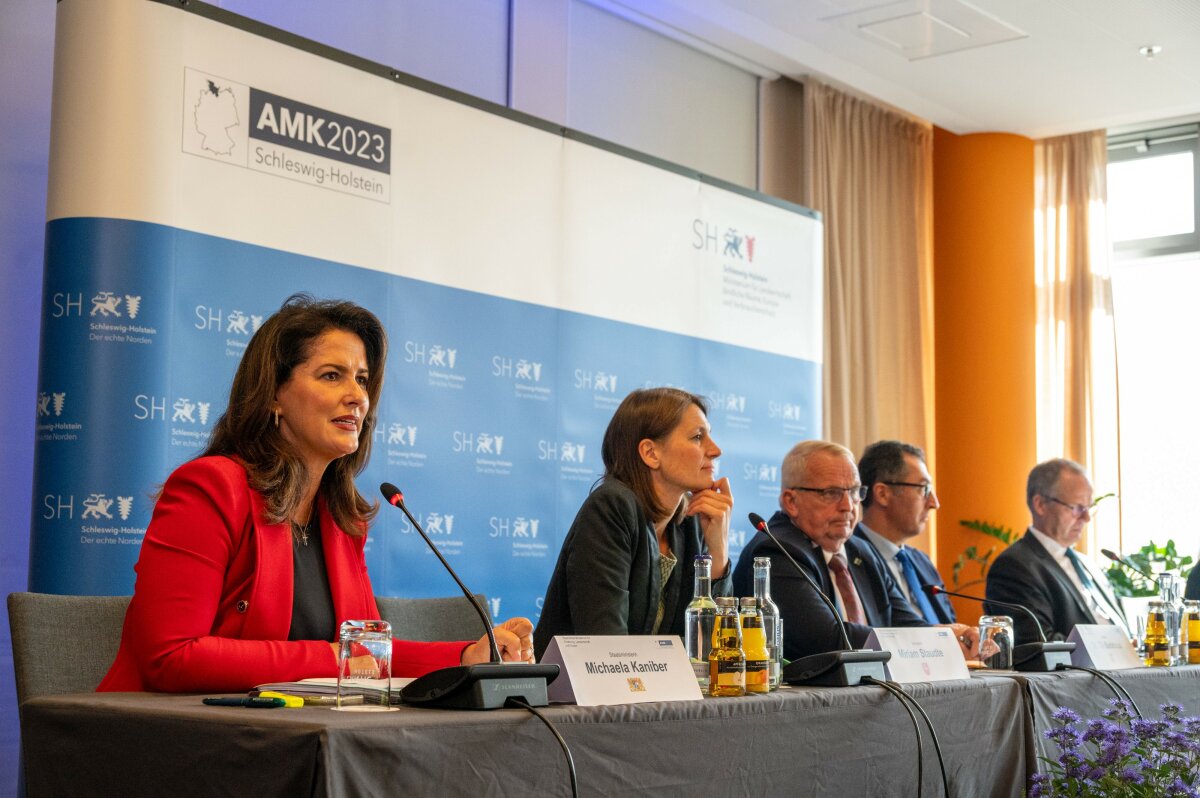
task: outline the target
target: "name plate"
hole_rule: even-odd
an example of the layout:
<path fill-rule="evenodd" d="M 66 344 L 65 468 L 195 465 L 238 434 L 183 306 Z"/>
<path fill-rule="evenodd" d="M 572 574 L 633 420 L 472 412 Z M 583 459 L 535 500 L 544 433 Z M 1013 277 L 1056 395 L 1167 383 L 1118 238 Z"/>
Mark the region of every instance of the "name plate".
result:
<path fill-rule="evenodd" d="M 560 664 L 560 676 L 547 687 L 550 701 L 590 706 L 681 700 L 699 700 L 703 698 L 689 659 L 679 636 L 556 636 L 552 640 L 540 662 Z"/>
<path fill-rule="evenodd" d="M 1071 655 L 1073 665 L 1101 670 L 1111 670 L 1141 667 L 1145 664 L 1138 657 L 1132 642 L 1120 627 L 1112 624 L 1096 624 L 1092 625 L 1076 625 L 1068 637 L 1068 641 L 1077 643 Z"/>
<path fill-rule="evenodd" d="M 932 682 L 970 678 L 962 651 L 954 634 L 950 628 L 934 626 L 930 627 L 874 628 L 864 647 L 870 649 L 890 651 L 893 656 L 885 665 L 890 679 L 901 683 Z"/>

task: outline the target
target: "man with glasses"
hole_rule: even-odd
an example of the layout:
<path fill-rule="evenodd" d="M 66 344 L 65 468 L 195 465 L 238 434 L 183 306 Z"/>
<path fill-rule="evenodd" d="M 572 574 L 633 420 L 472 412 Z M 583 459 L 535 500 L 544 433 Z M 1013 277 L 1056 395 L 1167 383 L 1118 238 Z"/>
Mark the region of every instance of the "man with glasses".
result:
<path fill-rule="evenodd" d="M 1073 550 L 1091 517 L 1093 506 L 1093 488 L 1082 465 L 1066 459 L 1053 459 L 1035 466 L 1028 476 L 1026 498 L 1031 515 L 1031 525 L 1026 534 L 998 556 L 988 571 L 986 593 L 987 599 L 1024 605 L 1035 613 L 1048 640 L 1064 640 L 1076 624 L 1114 623 L 1129 631 L 1119 603 L 1104 585 L 1105 580 Z M 1028 616 L 996 605 L 985 605 L 986 611 L 1013 616 L 1015 643 L 1033 642 L 1039 639 L 1035 625 Z"/>
<path fill-rule="evenodd" d="M 923 531 L 931 512 L 940 506 L 926 465 L 924 452 L 918 447 L 898 441 L 886 440 L 869 445 L 858 462 L 859 477 L 868 490 L 863 502 L 863 517 L 854 534 L 869 545 L 878 553 L 911 606 L 930 624 L 952 623 L 956 620 L 954 609 L 945 595 L 927 596 L 922 589 L 928 585 L 944 586 L 944 581 L 926 553 L 905 544 Z"/>
<path fill-rule="evenodd" d="M 754 557 L 765 556 L 771 558 L 771 593 L 783 619 L 785 659 L 794 659 L 811 654 L 841 649 L 843 645 L 838 625 L 843 624 L 853 646 L 861 648 L 873 627 L 929 626 L 908 603 L 882 561 L 867 544 L 851 536 L 859 518 L 859 505 L 865 493 L 852 453 L 840 445 L 822 441 L 806 441 L 796 445 L 783 459 L 779 510 L 768 522 L 771 532 L 837 607 L 841 617 L 834 617 L 819 596 L 768 536 L 759 531 L 743 550 L 733 576 L 736 595 L 752 595 Z M 967 653 L 973 653 L 977 642 L 977 631 L 957 624 L 953 627 Z"/>

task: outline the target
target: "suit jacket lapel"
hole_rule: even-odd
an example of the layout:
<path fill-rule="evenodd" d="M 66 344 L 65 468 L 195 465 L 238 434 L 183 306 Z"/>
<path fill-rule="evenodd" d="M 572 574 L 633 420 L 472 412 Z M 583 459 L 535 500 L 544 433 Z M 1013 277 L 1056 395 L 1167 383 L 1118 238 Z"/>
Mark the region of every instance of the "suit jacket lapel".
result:
<path fill-rule="evenodd" d="M 253 512 L 255 557 L 256 557 L 254 586 L 244 627 L 244 638 L 249 639 L 265 639 L 286 640 L 290 630 L 293 600 L 293 541 L 290 523 L 268 524 L 265 519 L 265 504 L 262 496 L 256 491 L 248 488 Z"/>
<path fill-rule="evenodd" d="M 801 530 L 796 530 L 796 534 L 780 538 L 781 542 L 790 549 L 792 554 L 802 566 L 807 564 L 810 573 L 820 586 L 823 593 L 836 604 L 835 594 L 831 577 L 826 566 L 822 550 L 814 543 Z"/>
<path fill-rule="evenodd" d="M 875 590 L 878 580 L 870 567 L 868 554 L 858 548 L 857 542 L 852 539 L 846 542 L 845 551 L 849 567 L 868 625 L 873 626 L 882 626 L 888 623 L 881 608 L 880 599 L 886 601 L 886 597 L 877 596 Z"/>
<path fill-rule="evenodd" d="M 346 619 L 365 619 L 377 617 L 377 608 L 366 604 L 375 600 L 365 582 L 365 570 L 359 558 L 357 548 L 335 522 L 324 500 L 319 498 L 318 506 L 321 522 L 321 541 L 336 619 L 339 624 Z"/>
<path fill-rule="evenodd" d="M 1029 544 L 1031 553 L 1042 562 L 1066 593 L 1071 596 L 1083 617 L 1094 620 L 1094 617 L 1086 600 L 1055 559 L 1028 529 L 1022 540 Z"/>

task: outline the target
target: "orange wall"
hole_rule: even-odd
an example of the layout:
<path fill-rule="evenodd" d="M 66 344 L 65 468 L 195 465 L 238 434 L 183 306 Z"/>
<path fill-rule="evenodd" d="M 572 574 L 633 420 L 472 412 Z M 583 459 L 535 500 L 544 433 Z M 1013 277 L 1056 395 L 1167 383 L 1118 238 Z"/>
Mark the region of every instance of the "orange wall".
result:
<path fill-rule="evenodd" d="M 972 134 L 959 136 L 934 128 L 934 317 L 935 321 L 936 483 L 941 506 L 938 512 L 937 566 L 950 587 L 953 566 L 964 547 L 979 544 L 984 550 L 999 542 L 959 525 L 960 520 L 980 519 L 1022 532 L 1029 521 L 1024 502 L 1025 479 L 1036 458 L 1035 400 L 1034 181 L 1033 140 L 1010 134 Z M 981 604 L 954 599 L 960 620 L 971 624 L 980 614 Z M 963 570 L 963 583 L 978 576 L 976 567 Z M 983 584 L 964 590 L 982 596 Z"/>

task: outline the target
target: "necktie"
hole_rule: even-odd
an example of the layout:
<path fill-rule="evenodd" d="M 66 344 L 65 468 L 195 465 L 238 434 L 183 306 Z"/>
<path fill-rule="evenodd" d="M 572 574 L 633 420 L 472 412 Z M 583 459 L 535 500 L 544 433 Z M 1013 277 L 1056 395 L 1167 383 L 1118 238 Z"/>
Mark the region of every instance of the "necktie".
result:
<path fill-rule="evenodd" d="M 1066 548 L 1066 554 L 1085 589 L 1088 593 L 1097 612 L 1092 613 L 1102 615 L 1103 619 L 1122 627 L 1128 628 L 1122 615 L 1109 603 L 1107 598 L 1092 578 L 1080 559 L 1078 554 L 1071 548 Z"/>
<path fill-rule="evenodd" d="M 922 583 L 917 573 L 908 549 L 901 547 L 894 556 L 899 563 L 913 603 L 919 610 L 927 622 L 933 625 L 939 624 L 940 620 L 929 598 L 922 589 Z"/>
<path fill-rule="evenodd" d="M 839 552 L 830 559 L 828 566 L 833 575 L 835 583 L 842 600 L 847 620 L 850 622 L 863 625 L 867 623 L 854 583 L 843 554 Z"/>

